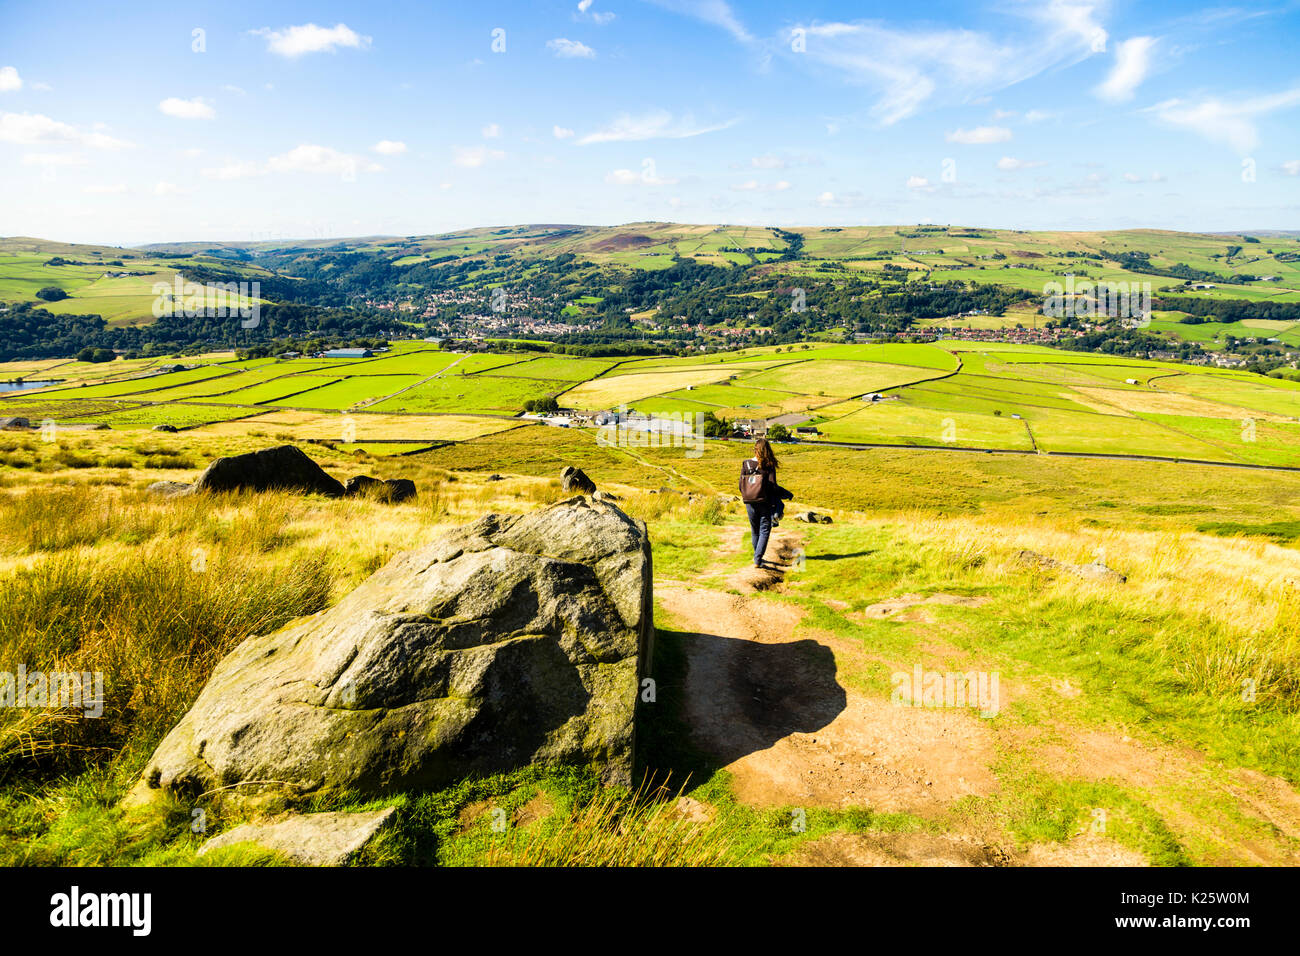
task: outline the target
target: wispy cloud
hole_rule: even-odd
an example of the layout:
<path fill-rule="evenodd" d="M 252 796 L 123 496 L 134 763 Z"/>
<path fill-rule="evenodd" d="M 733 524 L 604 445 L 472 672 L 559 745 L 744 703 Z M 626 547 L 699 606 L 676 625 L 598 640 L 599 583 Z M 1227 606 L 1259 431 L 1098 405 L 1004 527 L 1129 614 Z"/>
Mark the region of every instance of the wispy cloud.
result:
<path fill-rule="evenodd" d="M 185 99 L 170 97 L 161 101 L 158 105 L 158 109 L 166 115 L 183 119 L 215 119 L 215 111 L 211 105 L 202 98 Z"/>
<path fill-rule="evenodd" d="M 1167 100 L 1145 110 L 1164 124 L 1188 130 L 1212 142 L 1224 144 L 1244 155 L 1258 146 L 1259 137 L 1256 119 L 1300 105 L 1300 86 L 1276 93 L 1233 100 L 1212 98 L 1193 103 L 1178 99 Z"/>
<path fill-rule="evenodd" d="M 1156 43 L 1155 37 L 1139 36 L 1124 41 L 1116 47 L 1115 61 L 1107 77 L 1094 91 L 1100 98 L 1114 102 L 1121 102 L 1132 98 L 1136 89 L 1146 77 L 1151 67 L 1151 55 Z"/>
<path fill-rule="evenodd" d="M 1009 141 L 1012 137 L 1012 131 L 1006 127 L 986 126 L 979 126 L 968 130 L 962 128 L 946 133 L 944 138 L 949 142 L 963 144 L 989 144 Z"/>
<path fill-rule="evenodd" d="M 455 149 L 453 159 L 455 165 L 465 168 L 480 168 L 493 161 L 499 161 L 505 158 L 504 151 L 488 148 L 484 146 L 475 146 L 473 147 L 459 147 Z"/>
<path fill-rule="evenodd" d="M 547 42 L 547 46 L 558 58 L 593 58 L 597 55 L 592 48 L 580 42 L 565 38 L 556 38 Z"/>
<path fill-rule="evenodd" d="M 924 106 L 968 103 L 1053 68 L 1075 62 L 1105 50 L 1108 34 L 1098 21 L 1099 5 L 1082 0 L 1053 0 L 1045 4 L 1024 4 L 1008 8 L 1015 15 L 1010 29 L 997 36 L 987 31 L 931 27 L 899 28 L 876 21 L 816 22 L 794 26 L 783 35 L 788 44 L 795 38 L 794 30 L 802 30 L 803 52 L 792 58 L 839 75 L 848 83 L 866 87 L 876 94 L 870 113 L 879 124 L 890 125 L 916 113 Z"/>
<path fill-rule="evenodd" d="M 667 110 L 656 110 L 639 115 L 621 114 L 605 127 L 582 136 L 577 142 L 581 145 L 609 142 L 622 142 L 658 139 L 677 139 L 688 138 L 728 128 L 736 124 L 738 119 L 707 125 L 697 125 L 688 113 L 678 120 Z"/>
<path fill-rule="evenodd" d="M 649 0 L 655 5 L 670 11 L 697 19 L 703 22 L 722 28 L 739 41 L 747 43 L 754 39 L 725 0 Z"/>
<path fill-rule="evenodd" d="M 0 113 L 0 141 L 24 145 L 59 144 L 75 144 L 97 149 L 114 150 L 129 148 L 132 144 L 100 132 L 86 132 L 41 114 L 17 113 Z"/>
<path fill-rule="evenodd" d="M 202 169 L 201 174 L 204 178 L 226 181 L 248 178 L 274 173 L 303 173 L 315 175 L 337 175 L 346 179 L 354 178 L 358 173 L 373 173 L 382 171 L 384 167 L 363 156 L 350 154 L 328 147 L 315 144 L 302 144 L 287 152 L 270 157 L 265 162 L 233 161 L 219 167 Z"/>
<path fill-rule="evenodd" d="M 371 149 L 375 152 L 384 155 L 399 155 L 407 152 L 408 147 L 404 141 L 381 140 L 375 144 Z"/>
<path fill-rule="evenodd" d="M 598 25 L 604 25 L 614 20 L 616 16 L 615 13 L 592 10 L 594 0 L 581 0 L 577 5 L 577 11 L 574 15 L 574 20 L 588 19 Z"/>
<path fill-rule="evenodd" d="M 1029 161 L 1007 156 L 1003 156 L 996 164 L 999 170 L 1008 171 L 1016 171 L 1026 169 L 1041 167 L 1047 164 L 1043 161 Z"/>
<path fill-rule="evenodd" d="M 643 160 L 643 168 L 639 171 L 627 169 L 616 169 L 605 175 L 605 182 L 617 185 L 646 185 L 653 186 L 674 185 L 678 183 L 678 179 L 659 176 L 651 159 Z"/>
<path fill-rule="evenodd" d="M 312 53 L 327 52 L 332 53 L 341 48 L 366 49 L 370 46 L 373 38 L 356 33 L 341 22 L 330 29 L 311 23 L 276 30 L 262 28 L 250 32 L 266 38 L 268 51 L 288 58 L 295 58 Z"/>
<path fill-rule="evenodd" d="M 567 139 L 571 138 L 575 135 L 575 131 L 573 129 L 564 127 L 557 125 L 553 125 L 553 136 L 557 139 Z"/>
<path fill-rule="evenodd" d="M 789 189 L 791 185 L 788 181 L 783 180 L 769 183 L 763 183 L 753 179 L 744 182 L 732 185 L 730 189 L 738 191 L 749 191 L 770 192 L 783 191 Z"/>

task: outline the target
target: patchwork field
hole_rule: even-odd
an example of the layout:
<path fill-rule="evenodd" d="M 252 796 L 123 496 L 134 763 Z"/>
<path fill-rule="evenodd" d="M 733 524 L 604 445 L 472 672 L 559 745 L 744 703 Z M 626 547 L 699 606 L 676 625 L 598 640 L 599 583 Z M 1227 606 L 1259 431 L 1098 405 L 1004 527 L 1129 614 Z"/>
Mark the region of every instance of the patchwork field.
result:
<path fill-rule="evenodd" d="M 1300 465 L 1300 383 L 1231 371 L 1022 345 L 941 341 L 935 344 L 808 345 L 686 356 L 597 360 L 530 352 L 458 354 L 408 342 L 368 359 L 235 360 L 228 352 L 199 357 L 178 368 L 152 360 L 104 363 L 11 363 L 0 372 L 57 382 L 44 388 L 0 394 L 0 414 L 125 430 L 167 425 L 243 433 L 260 430 L 305 439 L 343 441 L 345 417 L 360 424 L 353 441 L 411 443 L 459 441 L 518 425 L 526 402 L 554 397 L 560 407 L 589 412 L 621 408 L 651 415 L 711 413 L 725 419 L 783 419 L 819 430 L 810 440 L 887 445 L 926 445 L 1057 453 L 1139 455 L 1243 464 Z"/>

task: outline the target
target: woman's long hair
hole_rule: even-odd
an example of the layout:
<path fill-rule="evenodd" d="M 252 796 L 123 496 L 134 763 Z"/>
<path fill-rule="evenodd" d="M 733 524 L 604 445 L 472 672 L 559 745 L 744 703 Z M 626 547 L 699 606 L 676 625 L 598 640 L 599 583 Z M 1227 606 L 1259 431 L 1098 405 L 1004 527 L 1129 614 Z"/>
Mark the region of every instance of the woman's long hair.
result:
<path fill-rule="evenodd" d="M 755 457 L 761 469 L 768 470 L 774 470 L 778 467 L 779 463 L 768 441 L 764 438 L 758 438 L 755 443 Z"/>

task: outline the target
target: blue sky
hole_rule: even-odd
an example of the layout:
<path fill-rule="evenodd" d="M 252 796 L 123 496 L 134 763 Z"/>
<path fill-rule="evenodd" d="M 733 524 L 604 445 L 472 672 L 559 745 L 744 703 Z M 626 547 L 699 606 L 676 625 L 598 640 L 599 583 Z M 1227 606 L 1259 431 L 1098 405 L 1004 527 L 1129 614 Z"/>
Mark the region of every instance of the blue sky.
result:
<path fill-rule="evenodd" d="M 1033 229 L 1154 227 L 1189 230 L 1300 229 L 1300 2 L 1226 6 L 1075 1 L 966 3 L 725 2 L 721 0 L 545 0 L 530 3 L 45 3 L 0 5 L 0 234 L 107 243 L 433 233 L 471 226 L 550 222 L 609 224 L 649 219 L 767 225 L 835 225 L 931 222 Z"/>

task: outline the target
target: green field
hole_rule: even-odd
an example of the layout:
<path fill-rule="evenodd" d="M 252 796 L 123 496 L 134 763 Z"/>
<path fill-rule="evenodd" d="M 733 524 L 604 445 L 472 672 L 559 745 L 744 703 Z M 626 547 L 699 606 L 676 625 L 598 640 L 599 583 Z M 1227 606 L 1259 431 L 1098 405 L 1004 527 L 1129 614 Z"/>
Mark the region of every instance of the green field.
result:
<path fill-rule="evenodd" d="M 829 345 L 627 360 L 578 358 L 555 354 L 450 353 L 413 343 L 371 359 L 234 362 L 227 353 L 198 358 L 185 370 L 151 375 L 155 359 L 95 366 L 81 363 L 11 363 L 16 373 L 67 377 L 65 385 L 0 397 L 0 409 L 37 420 L 100 421 L 116 429 L 172 423 L 182 428 L 293 408 L 335 417 L 357 409 L 394 416 L 446 415 L 477 416 L 486 424 L 520 415 L 526 401 L 554 395 L 561 407 L 591 412 L 622 407 L 653 415 L 710 413 L 725 419 L 768 419 L 791 414 L 812 422 L 827 441 L 1188 458 L 1231 463 L 1292 464 L 1300 447 L 1300 383 L 1231 371 L 1022 345 L 941 341 L 935 344 Z M 103 381 L 114 365 L 120 378 Z M 870 394 L 884 395 L 877 403 L 862 400 Z M 287 423 L 285 434 L 307 426 Z M 420 438 L 397 430 L 396 439 Z M 324 427 L 313 418 L 312 436 Z"/>

